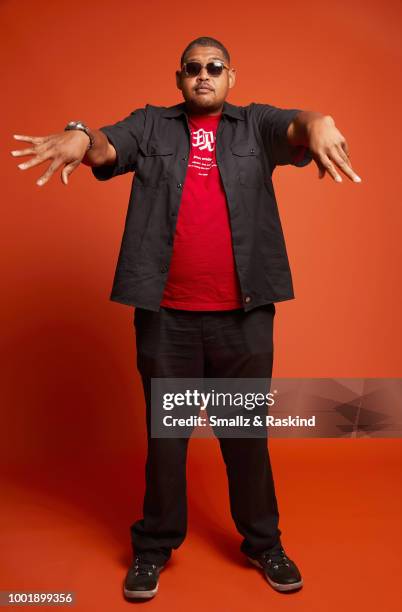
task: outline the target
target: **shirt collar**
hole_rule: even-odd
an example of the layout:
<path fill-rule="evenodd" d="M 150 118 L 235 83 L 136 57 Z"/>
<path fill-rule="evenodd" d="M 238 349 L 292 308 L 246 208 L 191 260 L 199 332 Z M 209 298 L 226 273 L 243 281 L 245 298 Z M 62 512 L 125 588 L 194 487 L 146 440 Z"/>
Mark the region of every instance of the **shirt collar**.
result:
<path fill-rule="evenodd" d="M 222 112 L 222 115 L 228 115 L 236 119 L 244 120 L 239 106 L 233 105 L 225 101 L 224 100 Z M 176 105 L 168 107 L 162 114 L 163 117 L 176 117 L 186 113 L 186 106 L 185 101 Z"/>

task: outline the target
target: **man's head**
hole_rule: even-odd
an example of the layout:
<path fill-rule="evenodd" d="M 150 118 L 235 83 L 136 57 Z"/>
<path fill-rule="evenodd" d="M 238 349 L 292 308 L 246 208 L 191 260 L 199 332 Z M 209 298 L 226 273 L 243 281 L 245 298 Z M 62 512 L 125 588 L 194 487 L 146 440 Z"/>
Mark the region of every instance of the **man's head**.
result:
<path fill-rule="evenodd" d="M 216 39 L 209 37 L 200 37 L 190 42 L 184 50 L 180 59 L 180 70 L 176 71 L 176 79 L 177 87 L 181 90 L 190 112 L 197 114 L 215 114 L 219 113 L 228 94 L 229 89 L 233 87 L 235 82 L 235 69 L 230 67 L 230 56 L 226 48 Z M 213 75 L 208 72 L 206 65 L 211 62 L 219 62 L 225 65 L 220 75 L 215 74 L 219 67 L 212 69 Z M 194 65 L 188 66 L 192 68 L 190 75 L 186 73 L 185 65 L 198 61 L 202 66 L 200 72 L 195 75 Z"/>

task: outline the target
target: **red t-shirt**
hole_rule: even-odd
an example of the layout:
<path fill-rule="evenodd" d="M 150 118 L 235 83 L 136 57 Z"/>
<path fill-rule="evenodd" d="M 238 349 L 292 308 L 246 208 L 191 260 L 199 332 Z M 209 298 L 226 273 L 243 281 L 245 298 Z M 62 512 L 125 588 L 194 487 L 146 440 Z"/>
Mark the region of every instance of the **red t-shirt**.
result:
<path fill-rule="evenodd" d="M 221 115 L 211 116 L 189 115 L 189 122 L 191 137 L 190 158 L 182 195 L 177 222 L 169 273 L 161 305 L 175 308 L 193 310 L 228 310 L 242 307 L 241 291 L 235 265 L 230 226 L 230 220 L 226 197 L 216 162 L 215 148 L 216 134 Z"/>

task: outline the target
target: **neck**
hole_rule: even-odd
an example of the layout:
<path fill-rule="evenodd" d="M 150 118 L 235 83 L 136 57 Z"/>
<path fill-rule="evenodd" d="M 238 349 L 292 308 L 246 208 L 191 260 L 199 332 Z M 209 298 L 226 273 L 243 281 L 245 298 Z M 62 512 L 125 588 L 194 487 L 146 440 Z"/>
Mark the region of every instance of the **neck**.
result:
<path fill-rule="evenodd" d="M 220 115 L 221 114 L 223 109 L 223 105 L 222 105 L 218 108 L 211 109 L 195 107 L 188 103 L 186 103 L 186 110 L 188 114 L 202 116 L 204 117 L 209 116 L 211 117 Z"/>

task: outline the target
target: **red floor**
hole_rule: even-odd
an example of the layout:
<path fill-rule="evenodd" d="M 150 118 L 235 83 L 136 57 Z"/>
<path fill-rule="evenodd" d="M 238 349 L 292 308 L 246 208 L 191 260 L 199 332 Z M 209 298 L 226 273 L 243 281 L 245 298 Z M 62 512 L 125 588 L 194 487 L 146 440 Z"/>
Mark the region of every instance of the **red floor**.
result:
<path fill-rule="evenodd" d="M 123 600 L 121 587 L 131 556 L 129 541 L 129 524 L 140 516 L 143 491 L 143 456 L 75 459 L 70 465 L 47 465 L 9 468 L 9 478 L 3 486 L 1 550 L 1 590 L 35 591 L 76 591 L 77 603 L 73 609 L 78 611 L 115 612 L 137 605 L 146 605 L 154 610 L 177 611 L 200 610 L 234 612 L 247 609 L 279 612 L 283 610 L 334 612 L 354 610 L 377 611 L 380 607 L 387 612 L 401 609 L 400 574 L 402 563 L 402 500 L 401 489 L 402 445 L 400 440 L 290 440 L 272 439 L 270 447 L 281 517 L 282 540 L 289 556 L 295 560 L 301 570 L 305 584 L 301 591 L 289 594 L 276 593 L 239 551 L 241 537 L 236 531 L 229 512 L 226 475 L 216 440 L 193 439 L 190 443 L 188 473 L 189 527 L 187 538 L 161 574 L 159 592 L 152 601 L 137 604 Z M 205 444 L 215 449 L 204 462 Z M 21 610 L 33 607 L 17 606 Z"/>

